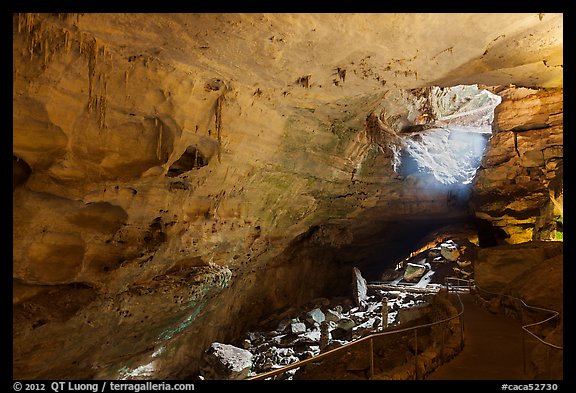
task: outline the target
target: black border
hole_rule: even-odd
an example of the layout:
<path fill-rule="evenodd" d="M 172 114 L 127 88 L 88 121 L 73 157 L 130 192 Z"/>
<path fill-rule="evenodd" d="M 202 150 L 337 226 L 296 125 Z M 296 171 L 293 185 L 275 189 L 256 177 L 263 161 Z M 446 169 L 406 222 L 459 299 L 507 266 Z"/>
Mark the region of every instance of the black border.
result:
<path fill-rule="evenodd" d="M 574 15 L 569 10 L 569 2 L 524 3 L 520 5 L 502 1 L 488 6 L 479 2 L 470 10 L 454 9 L 451 4 L 428 3 L 424 5 L 412 4 L 405 2 L 370 2 L 363 4 L 356 2 L 338 0 L 334 1 L 299 2 L 268 2 L 264 3 L 244 2 L 225 3 L 184 1 L 147 3 L 99 1 L 95 2 L 48 2 L 20 1 L 8 5 L 9 11 L 2 13 L 2 25 L 5 30 L 3 36 L 6 41 L 2 46 L 7 52 L 2 58 L 4 65 L 3 69 L 8 73 L 13 63 L 12 44 L 9 40 L 12 35 L 12 13 L 29 11 L 38 12 L 199 12 L 295 12 L 299 13 L 322 12 L 432 12 L 551 12 L 564 14 L 564 46 L 567 50 L 564 57 L 564 84 L 569 87 L 564 92 L 564 102 L 569 109 L 564 119 L 564 129 L 569 131 L 563 137 L 568 140 L 564 145 L 564 170 L 572 170 L 575 125 L 572 110 L 574 106 L 572 77 L 574 41 Z M 484 391 L 500 391 L 503 383 L 515 384 L 515 381 L 347 381 L 164 381 L 171 384 L 182 382 L 193 383 L 196 391 L 234 386 L 265 391 L 281 388 L 321 388 L 352 389 L 358 388 L 377 389 L 424 387 L 435 389 L 449 388 L 454 389 L 480 388 Z M 564 333 L 564 381 L 516 381 L 517 384 L 555 383 L 559 386 L 558 391 L 564 390 L 575 379 L 571 373 L 571 358 L 565 351 L 571 351 L 572 340 L 571 309 L 575 298 L 569 280 L 575 277 L 573 257 L 570 253 L 564 262 L 564 317 Z M 564 184 L 565 214 L 564 227 L 564 242 L 572 249 L 574 242 L 571 224 L 574 220 L 572 211 L 574 198 L 572 182 L 574 177 L 569 173 Z M 6 271 L 2 276 L 5 281 L 4 288 L 12 288 L 12 263 L 12 235 L 10 221 L 5 224 L 2 238 L 7 243 L 2 249 L 11 253 L 3 260 Z M 12 85 L 5 82 L 4 87 L 6 97 L 3 101 L 4 119 L 12 119 Z M 12 367 L 3 367 L 2 380 L 7 381 L 6 386 L 13 391 Z M 12 213 L 12 193 L 4 186 L 2 201 Z M 5 129 L 1 136 L 5 139 L 3 146 L 11 146 L 12 127 L 9 131 Z M 3 346 L 8 356 L 12 357 L 12 338 L 5 336 L 10 341 Z M 9 315 L 13 315 L 7 292 L 2 298 Z M 6 163 L 1 167 L 10 169 L 10 154 L 5 154 L 1 156 Z M 27 381 L 37 383 L 50 383 L 54 381 Z M 102 381 L 84 381 L 88 383 L 102 383 Z M 123 381 L 128 384 L 142 381 Z M 7 214 L 3 217 L 12 217 Z"/>

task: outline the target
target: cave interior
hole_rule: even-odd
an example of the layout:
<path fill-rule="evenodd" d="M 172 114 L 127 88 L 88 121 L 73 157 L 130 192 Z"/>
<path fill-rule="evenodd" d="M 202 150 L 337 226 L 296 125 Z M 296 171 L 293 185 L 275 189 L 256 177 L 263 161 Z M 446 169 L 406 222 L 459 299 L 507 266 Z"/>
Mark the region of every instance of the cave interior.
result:
<path fill-rule="evenodd" d="M 331 299 L 351 298 L 358 289 L 354 273 L 358 269 L 368 286 L 386 282 L 386 276 L 410 265 L 441 261 L 447 266 L 430 283 L 441 284 L 446 275 L 475 280 L 477 285 L 559 311 L 561 323 L 541 329 L 540 337 L 558 343 L 562 338 L 563 149 L 563 14 L 546 13 L 488 14 L 265 14 L 13 13 L 13 379 L 245 379 L 250 371 L 206 369 L 205 358 L 215 343 L 240 345 L 247 333 L 291 318 L 293 333 L 305 322 L 293 319 L 309 305 L 326 308 Z M 540 349 L 533 350 L 527 379 L 540 379 L 548 366 Z M 429 254 L 448 241 L 458 247 L 456 259 Z M 562 379 L 562 355 L 552 355 L 555 373 L 551 379 Z M 295 361 L 311 356 L 310 348 L 284 356 Z M 297 334 L 318 338 L 320 322 Z M 343 376 L 367 378 L 366 365 Z M 400 370 L 381 379 L 408 378 Z M 500 312 L 513 307 L 502 302 Z M 305 378 L 315 379 L 310 368 Z M 336 378 L 320 373 L 315 378 Z"/>

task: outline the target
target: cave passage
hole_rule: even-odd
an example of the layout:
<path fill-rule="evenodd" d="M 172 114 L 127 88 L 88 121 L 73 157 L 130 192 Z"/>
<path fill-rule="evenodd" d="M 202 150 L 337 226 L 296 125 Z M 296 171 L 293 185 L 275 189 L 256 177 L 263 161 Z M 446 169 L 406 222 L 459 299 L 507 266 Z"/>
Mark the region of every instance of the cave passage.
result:
<path fill-rule="evenodd" d="M 384 223 L 381 226 L 381 230 L 375 232 L 371 235 L 358 240 L 346 250 L 351 255 L 356 255 L 357 263 L 361 270 L 364 277 L 369 281 L 378 281 L 385 270 L 394 268 L 397 263 L 405 259 L 414 251 L 423 246 L 430 234 L 448 227 L 474 228 L 476 224 L 472 218 L 464 217 L 460 218 L 420 219 L 416 218 Z"/>

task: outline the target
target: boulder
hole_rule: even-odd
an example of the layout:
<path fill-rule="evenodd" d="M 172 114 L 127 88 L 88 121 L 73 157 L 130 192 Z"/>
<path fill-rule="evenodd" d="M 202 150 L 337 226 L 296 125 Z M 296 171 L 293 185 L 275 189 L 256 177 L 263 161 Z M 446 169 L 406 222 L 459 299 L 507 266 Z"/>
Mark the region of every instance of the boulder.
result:
<path fill-rule="evenodd" d="M 329 322 L 338 322 L 342 317 L 342 316 L 339 312 L 329 309 L 325 312 L 325 320 Z"/>
<path fill-rule="evenodd" d="M 319 329 L 318 331 L 306 332 L 300 335 L 299 336 L 295 342 L 295 343 L 302 344 L 308 344 L 306 345 L 314 344 L 318 344 L 321 336 L 321 333 Z"/>
<path fill-rule="evenodd" d="M 404 274 L 404 280 L 410 282 L 414 282 L 418 280 L 423 276 L 426 271 L 426 267 L 423 265 L 419 265 L 411 263 L 408 263 Z"/>
<path fill-rule="evenodd" d="M 295 322 L 293 321 L 290 326 L 290 332 L 296 334 L 306 333 L 306 326 L 304 323 L 300 322 Z"/>
<path fill-rule="evenodd" d="M 277 329 L 277 331 L 281 332 L 285 331 L 288 326 L 290 326 L 291 322 L 291 319 L 289 318 L 285 318 L 279 322 Z"/>
<path fill-rule="evenodd" d="M 454 243 L 450 242 L 446 242 L 441 244 L 441 255 L 447 260 L 452 262 L 457 260 L 460 255 L 460 253 L 457 247 Z"/>
<path fill-rule="evenodd" d="M 381 319 L 377 317 L 370 317 L 360 324 L 358 324 L 354 327 L 352 329 L 353 332 L 358 334 L 362 337 L 366 331 L 372 331 L 378 328 L 381 322 Z"/>
<path fill-rule="evenodd" d="M 398 315 L 399 320 L 401 325 L 412 321 L 420 319 L 426 316 L 429 311 L 430 307 L 426 305 L 418 305 L 408 308 L 403 308 L 399 310 Z"/>
<path fill-rule="evenodd" d="M 441 255 L 441 247 L 434 247 L 430 249 L 429 248 L 428 257 L 429 259 L 433 259 Z"/>
<path fill-rule="evenodd" d="M 308 319 L 307 317 L 307 321 L 314 325 L 314 323 L 318 323 L 319 324 L 325 321 L 325 315 L 319 308 L 315 308 L 307 313 Z"/>
<path fill-rule="evenodd" d="M 336 328 L 330 332 L 331 336 L 333 340 L 340 340 L 347 341 L 351 336 L 351 331 L 348 331 L 340 328 Z"/>
<path fill-rule="evenodd" d="M 248 375 L 252 366 L 252 353 L 244 349 L 231 345 L 214 342 L 206 352 L 204 358 L 206 366 L 204 368 L 204 377 L 208 379 L 223 379 L 236 380 L 245 379 Z"/>
<path fill-rule="evenodd" d="M 347 318 L 343 318 L 337 322 L 337 328 L 347 331 L 351 330 L 357 324 L 351 319 Z"/>
<path fill-rule="evenodd" d="M 367 303 L 367 282 L 361 274 L 360 270 L 356 266 L 353 269 L 353 297 L 355 302 L 360 308 L 364 308 Z"/>

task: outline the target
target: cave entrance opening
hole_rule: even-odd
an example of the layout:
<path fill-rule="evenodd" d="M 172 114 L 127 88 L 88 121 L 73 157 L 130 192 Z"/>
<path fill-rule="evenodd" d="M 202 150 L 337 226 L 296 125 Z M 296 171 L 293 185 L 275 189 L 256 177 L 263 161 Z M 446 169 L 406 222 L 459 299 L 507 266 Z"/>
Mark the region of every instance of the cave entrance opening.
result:
<path fill-rule="evenodd" d="M 439 186 L 454 186 L 471 184 L 478 169 L 487 143 L 493 133 L 492 124 L 494 117 L 494 109 L 501 103 L 501 97 L 475 85 L 459 85 L 451 87 L 440 87 L 434 86 L 422 89 L 411 90 L 408 96 L 408 112 L 397 134 L 399 138 L 399 148 L 395 149 L 397 165 L 395 167 L 398 174 L 405 177 L 416 173 L 430 175 Z"/>
<path fill-rule="evenodd" d="M 415 207 L 413 216 L 382 223 L 382 231 L 363 238 L 375 240 L 365 247 L 371 251 L 357 251 L 357 255 L 363 255 L 361 266 L 368 279 L 377 280 L 384 270 L 391 268 L 421 246 L 422 239 L 428 234 L 445 226 L 459 227 L 465 232 L 477 229 L 476 221 L 468 205 L 472 192 L 475 175 L 481 164 L 488 142 L 495 132 L 493 128 L 494 112 L 503 99 L 493 92 L 494 88 L 476 85 L 459 85 L 450 87 L 431 86 L 408 90 L 392 91 L 367 118 L 367 133 L 371 140 L 377 144 L 380 151 L 389 158 L 394 172 L 405 195 L 413 195 L 413 206 L 421 202 L 429 208 Z"/>

